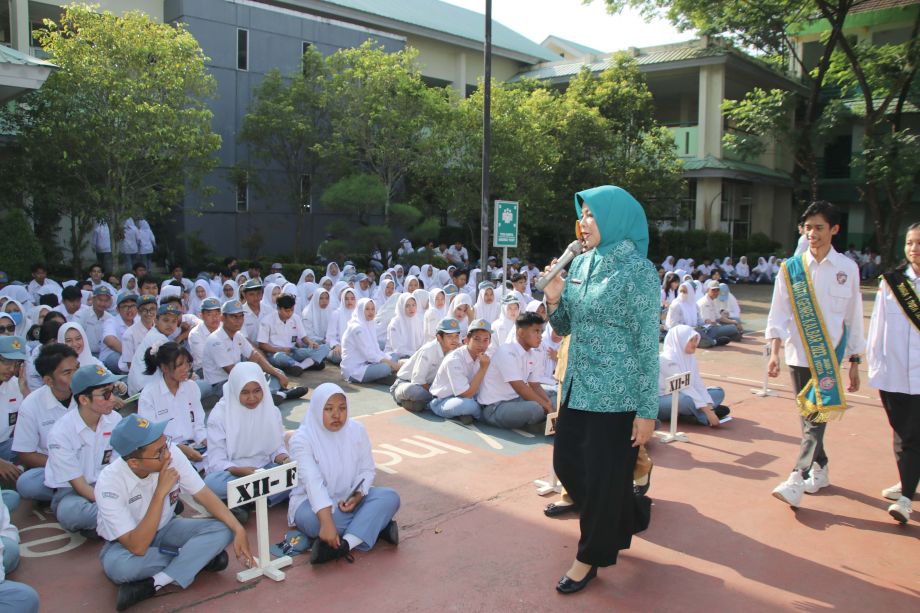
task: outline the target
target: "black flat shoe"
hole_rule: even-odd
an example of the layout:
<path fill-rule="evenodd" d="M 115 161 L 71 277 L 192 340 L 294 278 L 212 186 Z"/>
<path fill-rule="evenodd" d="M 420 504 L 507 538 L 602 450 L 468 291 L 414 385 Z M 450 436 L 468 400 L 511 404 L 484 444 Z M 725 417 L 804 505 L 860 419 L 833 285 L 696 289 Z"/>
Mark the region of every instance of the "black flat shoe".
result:
<path fill-rule="evenodd" d="M 116 605 L 117 611 L 123 611 L 140 602 L 154 596 L 156 592 L 153 579 L 153 577 L 147 578 L 118 585 L 118 591 Z"/>
<path fill-rule="evenodd" d="M 579 513 L 579 506 L 575 504 L 569 504 L 549 503 L 544 509 L 544 514 L 548 517 L 556 517 L 570 513 Z"/>
<path fill-rule="evenodd" d="M 207 565 L 202 570 L 210 572 L 219 572 L 226 569 L 229 561 L 229 557 L 226 551 L 222 551 L 211 559 Z"/>
<path fill-rule="evenodd" d="M 582 581 L 575 581 L 564 575 L 559 581 L 556 587 L 557 591 L 562 594 L 571 594 L 580 591 L 585 588 L 588 583 L 597 576 L 597 567 L 593 565 L 591 569 L 587 574 Z"/>
<path fill-rule="evenodd" d="M 639 484 L 638 482 L 634 482 L 634 488 L 635 492 L 639 495 L 646 495 L 650 487 L 651 477 L 651 473 L 654 467 L 653 464 L 650 468 L 649 473 L 646 475 L 644 484 Z"/>
<path fill-rule="evenodd" d="M 379 539 L 394 545 L 398 545 L 399 541 L 399 535 L 398 526 L 395 520 L 391 520 L 383 530 L 379 533 Z"/>
<path fill-rule="evenodd" d="M 320 371 L 324 370 L 326 366 L 324 362 L 320 361 L 322 362 L 316 362 L 305 370 L 310 371 Z"/>
<path fill-rule="evenodd" d="M 341 558 L 346 559 L 349 563 L 353 563 L 354 559 L 350 551 L 349 543 L 343 539 L 340 540 L 340 545 L 336 550 L 320 539 L 317 539 L 312 546 L 310 564 L 315 565 L 321 564 Z"/>

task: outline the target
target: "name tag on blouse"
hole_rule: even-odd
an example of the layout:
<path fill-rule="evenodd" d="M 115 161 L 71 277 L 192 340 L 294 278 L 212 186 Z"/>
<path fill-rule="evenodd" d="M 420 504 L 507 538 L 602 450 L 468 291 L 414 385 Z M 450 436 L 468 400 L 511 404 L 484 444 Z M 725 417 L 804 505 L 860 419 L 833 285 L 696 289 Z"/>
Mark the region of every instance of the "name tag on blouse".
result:
<path fill-rule="evenodd" d="M 576 285 L 580 285 L 583 284 L 583 281 L 575 278 L 572 278 L 570 282 Z"/>

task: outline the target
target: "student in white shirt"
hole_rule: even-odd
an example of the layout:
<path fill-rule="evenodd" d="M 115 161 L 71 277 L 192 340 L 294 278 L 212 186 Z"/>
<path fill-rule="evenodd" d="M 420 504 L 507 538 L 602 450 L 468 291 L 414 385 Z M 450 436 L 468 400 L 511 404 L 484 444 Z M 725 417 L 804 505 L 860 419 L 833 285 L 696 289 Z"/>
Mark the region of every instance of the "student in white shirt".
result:
<path fill-rule="evenodd" d="M 209 335 L 218 329 L 221 322 L 220 303 L 218 299 L 213 297 L 208 297 L 201 302 L 200 321 L 190 332 L 187 341 L 189 350 L 192 356 L 192 369 L 198 378 L 197 382 L 202 389 L 202 393 L 206 393 L 202 383 L 207 384 L 203 380 L 202 364 L 205 347 Z"/>
<path fill-rule="evenodd" d="M 71 389 L 78 409 L 66 413 L 52 427 L 48 440 L 49 457 L 45 470 L 45 486 L 56 489 L 50 507 L 62 527 L 70 531 L 91 531 L 95 534 L 97 510 L 93 487 L 103 467 L 109 464 L 113 456 L 110 439 L 113 428 L 122 418 L 115 410 L 114 386 L 122 377 L 111 373 L 100 365 L 80 366 L 71 380 Z"/>
<path fill-rule="evenodd" d="M 321 370 L 325 368 L 324 361 L 329 352 L 329 345 L 317 343 L 307 336 L 300 319 L 295 313 L 296 299 L 290 295 L 282 295 L 277 299 L 275 312 L 268 312 L 262 317 L 258 335 L 259 348 L 264 352 L 271 364 L 283 370 L 291 376 L 298 376 L 306 370 Z"/>
<path fill-rule="evenodd" d="M 512 293 L 507 295 L 502 298 L 500 316 L 491 324 L 491 335 L 490 346 L 488 352 L 493 357 L 499 346 L 506 343 L 515 336 L 515 322 L 521 310 L 521 305 L 520 300 L 517 295 Z"/>
<path fill-rule="evenodd" d="M 98 358 L 103 346 L 103 329 L 106 323 L 115 317 L 109 311 L 112 306 L 114 294 L 104 285 L 100 285 L 94 288 L 90 308 L 82 310 L 75 314 L 74 321 L 80 324 L 86 333 L 85 341 L 91 353 Z"/>
<path fill-rule="evenodd" d="M 154 325 L 158 308 L 156 296 L 147 294 L 140 296 L 137 302 L 137 311 L 138 315 L 135 320 L 123 333 L 121 337 L 121 350 L 118 365 L 119 370 L 123 373 L 129 372 L 136 348 L 141 344 L 149 331 Z"/>
<path fill-rule="evenodd" d="M 393 354 L 399 359 L 409 358 L 424 344 L 424 330 L 423 313 L 419 313 L 418 304 L 411 293 L 402 293 L 397 300 L 395 317 L 388 323 L 387 334 L 386 351 Z"/>
<path fill-rule="evenodd" d="M 165 433 L 191 462 L 200 463 L 203 459 L 202 454 L 207 445 L 207 435 L 204 411 L 201 402 L 201 393 L 197 385 L 190 378 L 192 359 L 190 352 L 185 348 L 173 342 L 168 342 L 146 354 L 145 360 L 147 367 L 146 374 L 151 375 L 151 379 L 141 393 L 138 403 L 138 415 L 152 421 L 168 421 Z"/>
<path fill-rule="evenodd" d="M 24 398 L 21 404 L 13 439 L 13 451 L 17 453 L 18 461 L 26 469 L 16 482 L 16 490 L 23 498 L 48 502 L 52 499 L 54 492 L 44 484 L 46 466 L 48 459 L 48 441 L 51 429 L 57 421 L 67 413 L 77 409 L 70 388 L 72 378 L 78 367 L 77 353 L 65 344 L 53 343 L 42 348 L 34 363 L 45 384 Z"/>
<path fill-rule="evenodd" d="M 17 455 L 13 450 L 14 434 L 22 401 L 29 392 L 26 382 L 24 365 L 27 358 L 25 338 L 15 336 L 2 336 L 0 340 L 0 479 L 3 483 L 5 490 L 14 486 L 21 473 L 19 468 Z M 8 496 L 4 490 L 4 500 Z M 10 496 L 16 496 L 14 492 L 10 492 Z"/>
<path fill-rule="evenodd" d="M 148 350 L 154 347 L 158 347 L 169 341 L 170 335 L 177 330 L 181 313 L 178 303 L 170 302 L 158 306 L 155 324 L 147 333 L 135 351 L 128 374 L 128 390 L 131 395 L 140 393 L 150 380 L 150 376 L 145 374 L 146 369 L 145 356 Z"/>
<path fill-rule="evenodd" d="M 878 389 L 893 432 L 895 455 L 901 483 L 883 490 L 883 496 L 895 501 L 888 508 L 889 514 L 900 523 L 908 523 L 912 510 L 912 502 L 920 476 L 920 311 L 917 307 L 920 300 L 920 223 L 914 223 L 908 228 L 905 239 L 906 263 L 883 275 L 876 298 L 869 329 L 868 352 L 869 384 Z"/>
<path fill-rule="evenodd" d="M 727 310 L 723 308 L 723 303 L 719 300 L 721 292 L 720 283 L 714 280 L 708 280 L 705 286 L 705 295 L 696 302 L 704 328 L 708 336 L 715 339 L 719 345 L 725 344 L 729 341 L 740 341 L 742 337 L 741 326 L 729 318 Z"/>
<path fill-rule="evenodd" d="M 330 307 L 330 296 L 328 291 L 322 288 L 318 288 L 313 291 L 310 299 L 302 312 L 302 320 L 304 327 L 304 333 L 309 339 L 319 344 L 325 344 L 330 316 L 332 311 Z"/>
<path fill-rule="evenodd" d="M 222 501 L 227 499 L 227 483 L 237 478 L 250 475 L 258 468 L 270 468 L 288 463 L 289 459 L 284 440 L 284 429 L 280 412 L 274 404 L 263 373 L 255 363 L 242 362 L 234 366 L 224 387 L 224 393 L 211 412 L 207 423 L 208 445 L 205 483 Z M 273 506 L 287 499 L 289 492 L 269 496 L 268 503 Z M 248 518 L 248 512 L 234 510 L 243 524 Z"/>
<path fill-rule="evenodd" d="M 501 312 L 501 305 L 496 296 L 494 284 L 488 281 L 482 281 L 478 286 L 478 294 L 477 299 L 473 308 L 476 318 L 485 320 L 491 323 L 497 319 Z"/>
<path fill-rule="evenodd" d="M 96 255 L 97 261 L 107 270 L 113 270 L 112 265 L 112 250 L 110 233 L 108 225 L 105 221 L 98 221 L 94 228 L 91 240 L 91 245 Z"/>
<path fill-rule="evenodd" d="M 53 309 L 62 314 L 65 318 L 67 322 L 72 322 L 77 314 L 80 310 L 90 308 L 83 305 L 83 296 L 79 287 L 75 285 L 62 288 L 61 299 L 61 303 Z"/>
<path fill-rule="evenodd" d="M 60 298 L 62 290 L 62 287 L 55 281 L 47 277 L 47 270 L 44 264 L 38 263 L 32 266 L 31 271 L 32 279 L 27 287 L 28 292 L 31 297 L 34 304 L 38 304 L 42 295 L 52 294 Z"/>
<path fill-rule="evenodd" d="M 433 340 L 436 334 L 438 325 L 445 317 L 449 317 L 447 310 L 448 305 L 446 296 L 444 291 L 438 287 L 430 291 L 429 300 L 429 307 L 426 311 L 423 319 L 424 323 L 423 329 L 425 341 Z"/>
<path fill-rule="evenodd" d="M 341 364 L 342 376 L 347 380 L 354 383 L 368 383 L 384 379 L 396 373 L 400 367 L 395 355 L 389 354 L 380 349 L 376 334 L 375 323 L 376 309 L 373 300 L 364 298 L 357 302 L 345 331 L 342 336 L 342 359 Z"/>
<path fill-rule="evenodd" d="M 469 258 L 467 249 L 463 245 L 461 241 L 456 241 L 451 247 L 447 249 L 446 256 L 448 261 L 459 267 L 466 267 L 469 263 Z"/>
<path fill-rule="evenodd" d="M 101 334 L 101 350 L 98 357 L 109 370 L 116 374 L 122 374 L 118 365 L 121 359 L 122 343 L 121 339 L 128 328 L 134 324 L 138 314 L 137 305 L 139 298 L 136 294 L 128 293 L 123 293 L 118 296 L 116 303 L 116 316 L 111 317 L 103 324 Z"/>
<path fill-rule="evenodd" d="M 123 223 L 123 238 L 120 249 L 123 260 L 123 266 L 125 270 L 131 269 L 138 252 L 139 247 L 138 240 L 138 230 L 133 219 L 129 218 Z"/>
<path fill-rule="evenodd" d="M 717 387 L 707 387 L 701 378 L 695 354 L 700 337 L 698 332 L 686 325 L 680 324 L 668 331 L 659 360 L 659 420 L 670 421 L 671 415 L 672 396 L 667 384 L 667 378 L 690 371 L 690 385 L 679 392 L 679 415 L 689 417 L 699 424 L 715 427 L 720 426 L 720 419 L 729 414 L 728 409 L 720 406 L 725 397 L 724 389 Z"/>
<path fill-rule="evenodd" d="M 342 338 L 345 330 L 350 320 L 357 301 L 354 290 L 350 288 L 346 288 L 341 292 L 340 305 L 330 314 L 327 327 L 325 340 L 327 345 L 330 349 L 327 359 L 334 364 L 340 364 L 342 360 Z"/>
<path fill-rule="evenodd" d="M 201 570 L 215 572 L 224 570 L 228 564 L 227 546 L 232 543 L 237 559 L 248 568 L 256 563 L 250 552 L 246 531 L 227 508 L 206 486 L 189 462 L 164 433 L 167 422 L 153 422 L 137 415 L 129 415 L 112 430 L 111 445 L 119 456 L 102 471 L 94 489 L 98 507 L 97 532 L 106 542 L 100 555 L 104 572 L 118 587 L 116 609 L 120 611 L 151 597 L 161 588 L 172 583 L 184 588 L 189 587 Z M 195 519 L 176 517 L 176 509 L 180 492 L 190 495 L 215 519 Z M 165 547 L 176 551 L 175 556 L 164 552 Z"/>
<path fill-rule="evenodd" d="M 547 413 L 553 412 L 555 393 L 544 390 L 539 381 L 531 350 L 541 345 L 544 323 L 543 318 L 538 313 L 524 312 L 515 321 L 516 338 L 514 342 L 501 344 L 495 353 L 478 394 L 478 399 L 482 407 L 482 420 L 491 425 L 507 429 L 521 428 L 544 421 Z"/>
<path fill-rule="evenodd" d="M 340 386 L 325 382 L 315 390 L 301 424 L 291 437 L 289 443 L 292 459 L 298 463 L 298 482 L 291 494 L 288 510 L 288 522 L 312 539 L 311 564 L 320 564 L 339 558 L 351 559 L 352 550 L 369 551 L 380 538 L 394 545 L 398 544 L 398 527 L 393 519 L 400 506 L 399 494 L 392 489 L 374 486 L 375 468 L 370 441 L 362 424 L 349 418 L 348 399 Z"/>
<path fill-rule="evenodd" d="M 483 319 L 476 319 L 470 326 L 467 332 L 465 344 L 447 354 L 438 369 L 430 388 L 430 393 L 434 396 L 428 406 L 433 413 L 444 418 L 459 418 L 461 422 L 468 424 L 481 417 L 482 409 L 476 397 L 491 361 L 486 353 L 490 343 L 491 329 L 489 322 Z"/>
<path fill-rule="evenodd" d="M 66 344 L 77 352 L 80 366 L 93 365 L 103 365 L 100 361 L 91 354 L 90 348 L 86 340 L 87 336 L 81 325 L 75 322 L 63 324 L 58 331 L 57 342 Z"/>
<path fill-rule="evenodd" d="M 856 393 L 860 385 L 858 368 L 865 345 L 863 329 L 863 311 L 858 267 L 852 260 L 834 250 L 830 242 L 839 230 L 839 210 L 828 202 L 818 201 L 811 204 L 801 217 L 809 244 L 809 250 L 799 257 L 809 277 L 806 294 L 820 313 L 831 351 L 841 350 L 840 368 L 832 368 L 838 382 L 825 369 L 818 387 L 811 388 L 821 395 L 839 389 L 839 406 L 824 401 L 814 412 L 801 396 L 796 398 L 803 432 L 798 460 L 788 479 L 774 489 L 773 496 L 795 508 L 799 507 L 803 492 L 812 494 L 829 485 L 828 460 L 824 445 L 824 435 L 830 411 L 841 411 L 845 409 L 842 366 L 848 355 L 850 364 L 847 391 Z M 814 376 L 812 350 L 805 345 L 795 317 L 789 289 L 790 279 L 788 267 L 798 262 L 785 263 L 776 279 L 765 336 L 772 344 L 767 374 L 775 379 L 780 373 L 779 351 L 785 345 L 785 360 L 792 372 L 794 391 L 798 394 L 811 383 Z M 837 366 L 837 360 L 832 357 L 832 366 Z M 846 345 L 840 345 L 845 333 Z"/>
<path fill-rule="evenodd" d="M 435 339 L 424 344 L 403 364 L 397 373 L 397 377 L 390 389 L 391 394 L 398 405 L 412 412 L 422 412 L 434 396 L 429 392 L 439 367 L 447 354 L 460 346 L 460 325 L 454 318 L 445 318 L 439 323 Z"/>
<path fill-rule="evenodd" d="M 258 342 L 259 322 L 264 310 L 263 308 L 264 288 L 261 280 L 257 280 L 249 279 L 242 287 L 244 322 L 242 331 L 247 339 L 253 346 L 257 346 Z"/>

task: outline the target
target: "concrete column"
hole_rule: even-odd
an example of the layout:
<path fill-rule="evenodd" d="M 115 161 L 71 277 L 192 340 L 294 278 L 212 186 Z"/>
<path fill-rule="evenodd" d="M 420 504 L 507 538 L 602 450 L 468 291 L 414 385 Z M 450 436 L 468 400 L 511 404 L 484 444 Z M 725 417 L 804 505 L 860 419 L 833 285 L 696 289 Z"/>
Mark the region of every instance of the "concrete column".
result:
<path fill-rule="evenodd" d="M 717 158 L 722 158 L 722 119 L 721 104 L 724 98 L 724 89 L 725 69 L 723 64 L 700 67 L 699 82 L 698 129 L 699 133 L 698 148 L 698 157 L 703 158 L 710 154 Z"/>
<path fill-rule="evenodd" d="M 30 50 L 31 35 L 30 30 L 29 19 L 28 0 L 10 0 L 11 41 L 13 48 L 21 52 L 28 54 Z"/>
<path fill-rule="evenodd" d="M 455 75 L 453 83 L 453 86 L 463 99 L 466 97 L 467 74 L 466 63 L 466 54 L 461 52 L 457 54 L 456 59 Z"/>
<path fill-rule="evenodd" d="M 696 206 L 694 228 L 712 231 L 719 229 L 721 212 L 722 180 L 718 178 L 699 178 L 696 184 Z"/>

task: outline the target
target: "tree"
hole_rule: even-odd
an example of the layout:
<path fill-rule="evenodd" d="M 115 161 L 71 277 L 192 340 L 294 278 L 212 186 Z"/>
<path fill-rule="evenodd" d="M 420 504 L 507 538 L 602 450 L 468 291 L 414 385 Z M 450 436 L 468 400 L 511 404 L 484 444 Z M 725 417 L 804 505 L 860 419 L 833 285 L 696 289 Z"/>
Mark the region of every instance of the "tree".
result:
<path fill-rule="evenodd" d="M 17 114 L 20 146 L 31 170 L 29 191 L 38 194 L 55 193 L 53 201 L 80 224 L 87 224 L 86 207 L 110 225 L 116 266 L 122 222 L 130 216 L 149 217 L 161 216 L 181 202 L 187 190 L 201 188 L 203 177 L 215 167 L 220 138 L 210 130 L 212 115 L 204 100 L 214 90 L 214 81 L 204 68 L 205 57 L 196 40 L 182 25 L 158 24 L 141 12 L 129 12 L 122 17 L 95 12 L 88 5 L 68 5 L 58 24 L 46 19 L 44 29 L 36 31 L 36 37 L 57 68 L 43 86 L 25 100 L 24 112 Z M 63 194 L 62 185 L 73 187 L 71 194 Z"/>
<path fill-rule="evenodd" d="M 311 46 L 302 58 L 302 70 L 285 78 L 276 70 L 270 71 L 253 93 L 253 101 L 243 121 L 239 136 L 240 142 L 248 144 L 253 156 L 265 163 L 280 168 L 280 173 L 250 173 L 262 189 L 277 194 L 287 203 L 297 220 L 295 235 L 295 260 L 300 261 L 300 250 L 303 244 L 304 223 L 310 208 L 310 189 L 328 147 L 328 126 L 325 120 L 328 72 L 321 53 Z"/>
<path fill-rule="evenodd" d="M 2 262 L 3 270 L 9 275 L 11 279 L 26 280 L 30 278 L 32 265 L 44 261 L 41 245 L 37 239 L 25 214 L 21 209 L 13 209 L 3 214 L 0 218 L 4 231 L 4 239 L 0 244 L 0 262 Z"/>

